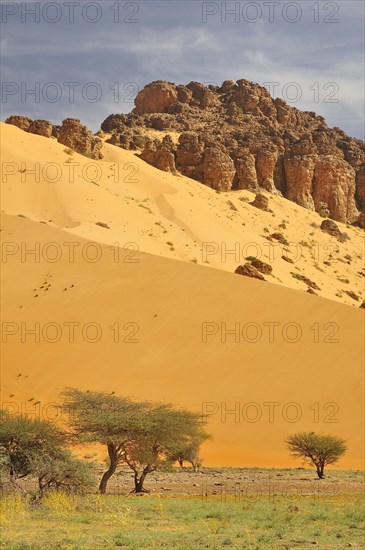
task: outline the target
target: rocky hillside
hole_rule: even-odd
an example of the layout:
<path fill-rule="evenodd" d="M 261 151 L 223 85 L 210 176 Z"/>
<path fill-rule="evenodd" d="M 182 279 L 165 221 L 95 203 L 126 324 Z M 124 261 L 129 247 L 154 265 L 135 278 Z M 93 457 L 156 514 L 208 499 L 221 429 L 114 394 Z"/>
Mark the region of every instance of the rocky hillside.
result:
<path fill-rule="evenodd" d="M 192 82 L 185 86 L 162 81 L 153 82 L 140 91 L 135 100 L 135 109 L 129 114 L 112 114 L 101 125 L 102 130 L 112 135 L 108 142 L 126 149 L 143 148 L 142 157 L 145 161 L 162 170 L 179 172 L 218 190 L 237 190 L 246 189 L 257 191 L 261 189 L 280 194 L 302 206 L 338 221 L 364 224 L 364 217 L 359 218 L 359 213 L 365 209 L 365 147 L 362 141 L 348 136 L 339 128 L 329 128 L 324 119 L 313 112 L 303 112 L 288 105 L 280 98 L 273 99 L 265 88 L 246 80 L 226 81 L 219 87 Z M 143 132 L 146 128 L 166 132 L 165 138 L 146 140 Z M 169 136 L 171 132 L 179 134 L 177 143 Z"/>
<path fill-rule="evenodd" d="M 238 81 L 226 81 L 220 86 L 205 86 L 197 82 L 191 82 L 185 86 L 163 81 L 152 82 L 137 94 L 134 111 L 128 114 L 113 114 L 107 117 L 101 125 L 101 130 L 95 136 L 76 119 L 68 118 L 58 127 L 45 120 L 32 120 L 23 116 L 12 116 L 5 121 L 28 132 L 56 138 L 60 143 L 92 159 L 102 159 L 102 136 L 109 143 L 127 150 L 141 150 L 141 159 L 161 170 L 182 174 L 219 191 L 249 190 L 256 192 L 264 190 L 281 195 L 303 207 L 319 213 L 322 217 L 365 227 L 365 143 L 350 137 L 338 127 L 328 128 L 324 118 L 312 112 L 304 112 L 290 106 L 280 98 L 273 99 L 266 88 L 243 79 Z"/>

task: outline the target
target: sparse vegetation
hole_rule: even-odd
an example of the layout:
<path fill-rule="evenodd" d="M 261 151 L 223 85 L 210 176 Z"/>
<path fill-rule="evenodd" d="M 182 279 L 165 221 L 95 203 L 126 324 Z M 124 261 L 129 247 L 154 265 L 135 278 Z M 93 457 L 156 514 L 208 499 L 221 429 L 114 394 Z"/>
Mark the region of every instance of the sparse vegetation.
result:
<path fill-rule="evenodd" d="M 271 498 L 267 495 L 238 493 L 222 498 L 219 494 L 202 497 L 187 498 L 158 495 L 135 498 L 112 495 L 88 495 L 80 497 L 58 492 L 48 494 L 40 506 L 31 506 L 28 498 L 20 495 L 6 495 L 1 498 L 2 538 L 3 549 L 15 550 L 49 548 L 115 548 L 133 549 L 172 548 L 179 550 L 197 549 L 214 550 L 222 548 L 268 550 L 284 548 L 308 548 L 313 547 L 341 550 L 346 547 L 362 548 L 364 516 L 359 495 L 317 495 L 277 495 Z M 279 471 L 271 470 L 274 476 Z"/>
<path fill-rule="evenodd" d="M 64 447 L 66 434 L 49 422 L 2 413 L 0 429 L 1 469 L 20 484 L 10 482 L 7 492 L 1 495 L 2 547 L 12 550 L 47 548 L 91 548 L 119 546 L 132 549 L 164 547 L 184 550 L 188 548 L 216 549 L 222 547 L 268 549 L 291 545 L 296 540 L 301 547 L 311 544 L 328 545 L 335 550 L 350 545 L 361 545 L 363 514 L 361 506 L 361 472 L 330 472 L 331 485 L 321 493 L 310 488 L 313 477 L 303 468 L 282 470 L 240 469 L 205 469 L 203 479 L 195 473 L 201 466 L 199 448 L 208 437 L 201 422 L 201 416 L 169 405 L 135 401 L 110 394 L 69 389 L 64 392 L 64 402 L 74 429 L 70 441 L 76 436 L 82 443 L 106 443 L 110 459 L 108 471 L 104 473 L 102 481 L 108 477 L 115 458 L 125 465 L 121 477 L 125 479 L 128 466 L 132 470 L 135 483 L 134 493 L 142 491 L 145 476 L 158 468 L 160 479 L 168 478 L 157 494 L 138 499 L 124 494 L 107 495 L 94 493 L 96 465 L 75 458 Z M 295 458 L 302 458 L 316 465 L 319 478 L 324 478 L 324 467 L 337 461 L 346 451 L 346 442 L 334 436 L 320 436 L 310 432 L 289 436 L 287 443 Z M 187 483 L 179 475 L 190 477 L 190 487 L 197 487 L 189 497 L 179 494 L 179 484 Z M 38 481 L 36 494 L 21 488 L 22 479 L 28 476 Z M 333 490 L 333 482 L 342 480 L 347 489 L 353 483 L 354 493 L 343 495 Z M 173 498 L 160 494 L 173 488 L 177 491 Z M 277 479 L 274 497 L 268 485 Z M 294 487 L 294 494 L 288 494 L 288 483 Z M 182 468 L 170 469 L 175 460 Z M 83 456 L 92 459 L 96 456 L 95 452 Z M 184 462 L 191 463 L 192 469 L 184 468 Z"/>

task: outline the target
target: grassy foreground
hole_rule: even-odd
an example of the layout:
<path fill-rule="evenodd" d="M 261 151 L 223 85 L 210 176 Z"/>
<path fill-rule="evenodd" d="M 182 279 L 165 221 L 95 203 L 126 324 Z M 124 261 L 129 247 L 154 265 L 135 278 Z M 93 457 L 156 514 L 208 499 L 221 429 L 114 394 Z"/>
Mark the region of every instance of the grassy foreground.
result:
<path fill-rule="evenodd" d="M 256 550 L 267 549 L 302 549 L 316 547 L 323 549 L 363 548 L 364 509 L 359 495 L 338 495 L 332 499 L 303 497 L 294 499 L 279 497 L 271 501 L 265 496 L 236 499 L 232 494 L 225 501 L 218 497 L 181 497 L 101 495 L 71 496 L 57 492 L 46 495 L 41 506 L 30 505 L 27 498 L 16 494 L 5 495 L 1 499 L 2 547 L 10 550 L 43 549 L 90 549 L 106 548 L 145 549 L 164 548 L 178 550 L 231 548 Z"/>

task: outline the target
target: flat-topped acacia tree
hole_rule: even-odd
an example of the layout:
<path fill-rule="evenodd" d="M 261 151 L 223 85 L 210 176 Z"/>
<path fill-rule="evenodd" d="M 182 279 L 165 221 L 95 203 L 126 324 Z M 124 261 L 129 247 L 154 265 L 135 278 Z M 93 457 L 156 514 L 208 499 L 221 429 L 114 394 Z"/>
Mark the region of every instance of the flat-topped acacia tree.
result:
<path fill-rule="evenodd" d="M 107 447 L 109 466 L 102 476 L 99 486 L 99 492 L 104 494 L 109 480 L 123 461 L 123 447 L 140 428 L 143 410 L 145 415 L 149 404 L 140 402 L 135 402 L 127 398 L 100 392 L 91 392 L 67 387 L 62 393 L 63 401 L 63 408 L 68 417 L 68 422 L 77 440 L 82 443 L 98 443 Z"/>
<path fill-rule="evenodd" d="M 204 420 L 200 414 L 182 409 L 177 409 L 169 404 L 152 404 L 148 414 L 144 419 L 144 432 L 127 442 L 123 447 L 123 460 L 133 470 L 135 486 L 133 493 L 145 492 L 144 483 L 147 474 L 170 465 L 176 461 L 176 450 L 178 445 L 186 449 L 194 447 L 198 456 L 200 445 L 210 437 L 204 430 Z"/>
<path fill-rule="evenodd" d="M 64 408 L 69 416 L 69 424 L 80 442 L 98 443 L 106 446 L 109 459 L 109 467 L 104 473 L 100 482 L 99 491 L 104 494 L 109 480 L 120 465 L 125 464 L 129 466 L 134 473 L 134 492 L 138 493 L 144 491 L 143 483 L 148 473 L 174 462 L 174 451 L 179 443 L 186 445 L 200 437 L 202 442 L 205 438 L 200 435 L 204 432 L 203 426 L 204 422 L 200 414 L 181 409 L 177 409 L 169 404 L 152 403 L 145 401 L 139 402 L 126 397 L 108 394 L 104 392 L 87 392 L 71 388 L 67 388 L 62 394 L 64 402 Z"/>
<path fill-rule="evenodd" d="M 325 466 L 337 462 L 342 455 L 346 452 L 347 448 L 345 440 L 333 435 L 317 434 L 313 432 L 301 432 L 288 437 L 286 442 L 293 458 L 301 458 L 306 462 L 310 462 L 316 466 L 318 478 L 323 479 Z"/>

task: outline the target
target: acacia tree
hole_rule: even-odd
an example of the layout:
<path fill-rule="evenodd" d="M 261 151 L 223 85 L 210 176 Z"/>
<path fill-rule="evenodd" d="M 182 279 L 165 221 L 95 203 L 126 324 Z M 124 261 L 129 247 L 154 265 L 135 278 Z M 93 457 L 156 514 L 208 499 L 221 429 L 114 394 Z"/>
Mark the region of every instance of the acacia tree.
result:
<path fill-rule="evenodd" d="M 74 434 L 80 443 L 98 443 L 105 446 L 107 451 L 109 464 L 101 479 L 99 486 L 99 492 L 105 494 L 109 480 L 124 461 L 124 446 L 138 433 L 143 422 L 143 417 L 147 414 L 148 404 L 143 402 L 136 402 L 131 399 L 101 392 L 90 392 L 72 388 L 66 388 L 62 394 L 63 398 L 63 407 L 69 416 L 69 422 Z"/>
<path fill-rule="evenodd" d="M 0 417 L 0 459 L 2 470 L 7 472 L 11 484 L 20 490 L 17 480 L 27 477 L 37 478 L 40 498 L 46 489 L 61 488 L 68 490 L 74 489 L 81 491 L 91 487 L 94 479 L 92 465 L 77 459 L 72 456 L 69 450 L 65 448 L 67 441 L 64 434 L 50 421 L 29 418 L 25 416 L 10 414 L 3 411 Z"/>
<path fill-rule="evenodd" d="M 95 465 L 84 461 L 73 456 L 70 451 L 64 449 L 59 452 L 58 458 L 38 460 L 34 460 L 33 472 L 38 479 L 39 494 L 41 497 L 46 490 L 55 489 L 61 489 L 67 492 L 77 491 L 79 493 L 84 493 L 94 488 L 95 484 Z"/>
<path fill-rule="evenodd" d="M 194 472 L 198 471 L 198 470 L 201 465 L 202 461 L 200 457 L 200 447 L 203 443 L 205 441 L 211 437 L 211 436 L 202 430 L 188 442 L 184 444 L 180 442 L 177 446 L 173 451 L 172 456 L 174 461 L 177 461 L 181 468 L 185 467 L 184 466 L 184 462 L 189 462 L 192 467 Z"/>
<path fill-rule="evenodd" d="M 320 435 L 313 432 L 302 432 L 289 436 L 286 442 L 293 458 L 300 458 L 307 462 L 314 464 L 316 468 L 317 474 L 320 479 L 324 479 L 324 469 L 326 465 L 335 463 L 346 452 L 347 448 L 346 441 L 334 435 Z"/>
<path fill-rule="evenodd" d="M 50 461 L 58 457 L 61 448 L 64 443 L 64 439 L 58 428 L 50 422 L 39 419 L 35 419 L 9 413 L 2 411 L 0 417 L 0 451 L 2 466 L 8 473 L 10 483 L 16 487 L 16 481 L 33 473 L 35 461 L 39 463 L 46 460 Z"/>
<path fill-rule="evenodd" d="M 143 419 L 143 427 L 137 435 L 123 445 L 123 460 L 134 472 L 134 493 L 147 492 L 144 488 L 144 482 L 147 475 L 155 470 L 167 467 L 176 461 L 176 450 L 178 446 L 185 449 L 192 448 L 193 442 L 197 451 L 201 442 L 209 437 L 203 430 L 203 420 L 200 414 L 182 409 L 175 409 L 171 404 L 151 404 L 147 415 Z"/>
<path fill-rule="evenodd" d="M 81 442 L 96 442 L 106 446 L 108 454 L 109 464 L 108 468 L 104 473 L 100 482 L 99 491 L 105 494 L 108 481 L 120 465 L 127 464 L 134 473 L 134 492 L 138 493 L 144 491 L 143 485 L 147 474 L 174 462 L 173 453 L 179 443 L 186 445 L 192 442 L 203 430 L 203 420 L 200 415 L 188 411 L 175 409 L 172 405 L 137 402 L 125 397 L 107 394 L 103 392 L 84 392 L 78 389 L 68 388 L 63 393 L 64 405 L 70 416 L 70 421 L 73 431 Z"/>

